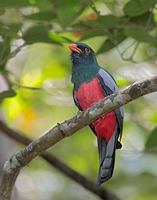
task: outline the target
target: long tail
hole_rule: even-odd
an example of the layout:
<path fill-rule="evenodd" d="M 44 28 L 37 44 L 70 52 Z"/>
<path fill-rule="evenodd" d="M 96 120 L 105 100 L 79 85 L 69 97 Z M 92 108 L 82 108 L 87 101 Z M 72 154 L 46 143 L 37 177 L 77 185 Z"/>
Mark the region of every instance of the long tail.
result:
<path fill-rule="evenodd" d="M 99 175 L 98 180 L 98 184 L 101 184 L 111 178 L 113 173 L 115 158 L 115 151 L 118 143 L 117 139 L 118 141 L 117 129 L 114 134 L 112 136 L 108 142 L 107 142 L 103 139 L 99 138 L 98 141 L 98 145 L 100 161 Z"/>

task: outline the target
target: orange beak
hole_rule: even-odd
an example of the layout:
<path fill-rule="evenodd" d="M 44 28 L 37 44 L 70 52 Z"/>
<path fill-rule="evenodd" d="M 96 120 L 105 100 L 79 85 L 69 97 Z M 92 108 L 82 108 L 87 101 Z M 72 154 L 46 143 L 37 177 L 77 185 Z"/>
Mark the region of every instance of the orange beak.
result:
<path fill-rule="evenodd" d="M 74 52 L 81 53 L 83 51 L 81 49 L 77 47 L 77 44 L 73 43 L 68 46 L 71 51 Z"/>

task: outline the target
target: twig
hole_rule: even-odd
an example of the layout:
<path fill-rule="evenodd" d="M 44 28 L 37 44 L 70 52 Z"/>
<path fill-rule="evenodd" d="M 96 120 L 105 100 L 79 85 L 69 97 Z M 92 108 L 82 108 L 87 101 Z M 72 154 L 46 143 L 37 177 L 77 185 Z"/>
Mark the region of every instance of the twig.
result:
<path fill-rule="evenodd" d="M 33 90 L 43 90 L 43 88 L 42 87 L 38 87 L 28 86 L 22 85 L 18 83 L 14 83 L 14 86 L 18 88 L 18 89 L 22 89 Z"/>
<path fill-rule="evenodd" d="M 118 200 L 118 196 L 117 198 L 116 196 L 105 189 L 101 188 L 103 187 L 98 187 L 94 182 L 82 175 L 70 167 L 53 155 L 45 152 L 40 155 L 43 159 L 47 161 L 47 162 L 58 170 L 62 173 L 88 190 L 94 194 L 95 194 L 101 198 L 102 199 L 114 200 Z M 0 130 L 6 135 L 17 142 L 22 143 L 20 144 L 28 145 L 32 142 L 29 138 L 18 132 L 8 127 L 4 122 L 0 120 Z"/>
<path fill-rule="evenodd" d="M 19 53 L 20 52 L 22 48 L 26 46 L 26 45 L 25 41 L 22 45 L 18 46 L 15 50 L 11 52 L 7 58 L 8 61 L 10 59 L 17 55 L 17 53 Z"/>
<path fill-rule="evenodd" d="M 19 46 L 6 57 L 4 58 L 5 59 L 1 58 L 1 63 L 7 63 L 8 60 L 16 56 L 18 52 L 19 53 L 20 52 L 22 48 L 27 44 L 25 43 L 23 43 L 23 44 Z"/>
<path fill-rule="evenodd" d="M 100 13 L 97 9 L 95 3 L 97 1 L 93 0 L 88 1 L 90 2 L 90 6 L 93 11 L 94 11 L 98 18 L 100 15 Z"/>
<path fill-rule="evenodd" d="M 135 40 L 127 46 L 121 53 L 121 57 L 122 56 L 133 46 L 138 42 Z"/>
<path fill-rule="evenodd" d="M 139 47 L 140 43 L 136 41 L 135 41 L 133 49 L 130 56 L 127 58 L 125 58 L 124 54 L 125 54 L 124 50 L 123 53 L 120 53 L 121 57 L 124 61 L 133 61 L 131 62 L 136 63 L 138 62 L 134 60 L 134 56 L 136 52 L 138 47 Z M 131 48 L 131 44 L 130 47 L 128 48 Z"/>
<path fill-rule="evenodd" d="M 5 163 L 3 167 L 3 173 L 0 186 L 0 200 L 10 200 L 13 187 L 17 176 L 22 168 L 33 160 L 37 156 L 64 138 L 73 135 L 75 132 L 89 124 L 98 118 L 102 115 L 106 114 L 129 102 L 134 100 L 141 96 L 145 95 L 149 93 L 157 91 L 157 75 L 142 81 L 136 82 L 118 93 L 113 94 L 96 103 L 92 106 L 86 110 L 79 113 L 72 118 L 60 124 L 58 124 L 47 132 L 47 133 L 32 142 L 27 146 L 23 149 L 15 154 L 7 161 Z"/>
<path fill-rule="evenodd" d="M 116 38 L 115 40 L 113 36 L 112 38 L 112 36 L 109 32 L 108 30 L 109 35 L 108 33 L 108 36 L 110 40 L 115 46 L 115 48 L 122 60 L 126 61 L 130 61 L 134 63 L 138 63 L 139 62 L 135 60 L 134 57 L 140 44 L 140 42 L 136 40 L 132 41 L 134 42 L 132 43 L 126 48 L 121 52 L 118 46 L 118 42 L 117 44 Z M 149 27 L 150 27 L 151 21 L 153 14 L 152 16 L 152 12 L 151 10 L 147 20 L 146 24 L 144 28 L 145 31 L 148 31 Z M 135 47 L 132 50 L 131 55 L 127 58 L 125 57 L 125 53 L 133 46 Z M 146 60 L 148 60 L 147 58 Z M 128 19 L 129 21 L 129 18 Z"/>

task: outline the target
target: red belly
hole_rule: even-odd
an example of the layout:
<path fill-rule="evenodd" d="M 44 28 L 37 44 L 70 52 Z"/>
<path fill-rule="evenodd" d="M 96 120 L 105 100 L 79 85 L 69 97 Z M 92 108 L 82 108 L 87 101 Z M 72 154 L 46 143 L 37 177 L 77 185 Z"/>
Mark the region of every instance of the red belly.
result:
<path fill-rule="evenodd" d="M 106 96 L 97 78 L 93 78 L 90 82 L 82 84 L 76 93 L 76 96 L 80 105 L 80 106 L 84 111 L 94 103 L 102 99 Z M 111 112 L 103 116 L 92 123 L 92 127 L 93 126 L 98 137 L 105 138 L 108 142 L 115 130 L 117 121 L 116 122 L 116 117 L 115 112 Z"/>

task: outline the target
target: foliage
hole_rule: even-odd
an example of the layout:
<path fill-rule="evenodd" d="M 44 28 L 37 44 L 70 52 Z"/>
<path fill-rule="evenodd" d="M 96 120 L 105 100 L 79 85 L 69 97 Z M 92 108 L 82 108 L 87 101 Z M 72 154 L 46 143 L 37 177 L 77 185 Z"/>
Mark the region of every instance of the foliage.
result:
<path fill-rule="evenodd" d="M 16 93 L 13 89 L 9 89 L 11 90 L 4 91 L 0 93 L 0 99 L 1 101 L 6 98 L 13 97 L 17 94 Z"/>
<path fill-rule="evenodd" d="M 156 0 L 100 0 L 96 1 L 90 0 L 44 0 L 0 0 L 0 73 L 6 80 L 10 88 L 4 90 L 0 84 L 0 95 L 1 109 L 8 124 L 18 129 L 32 137 L 42 134 L 49 127 L 74 115 L 77 111 L 72 102 L 72 86 L 70 82 L 70 66 L 69 53 L 66 49 L 68 44 L 74 41 L 82 41 L 91 45 L 96 52 L 100 63 L 103 67 L 107 64 L 106 69 L 112 73 L 121 88 L 150 74 L 156 73 L 157 39 L 157 17 Z M 156 125 L 157 121 L 156 96 L 152 95 L 141 99 L 131 104 L 126 106 L 126 111 L 123 141 L 123 150 L 118 154 L 114 176 L 111 181 L 106 183 L 105 186 L 114 191 L 123 199 L 133 200 L 148 199 L 156 199 L 156 192 L 154 178 L 157 174 L 155 165 L 156 155 Z M 51 151 L 75 169 L 96 180 L 98 168 L 97 148 L 95 144 L 95 136 L 91 134 L 90 129 L 86 128 L 75 136 L 58 144 Z M 89 198 L 88 194 L 84 194 L 83 198 L 80 195 L 80 188 L 72 185 L 72 183 L 54 172 L 53 172 L 58 179 L 63 181 L 63 184 L 58 183 L 62 192 L 55 190 L 54 194 L 50 194 L 56 199 L 65 199 L 64 191 L 66 191 L 67 199 L 83 199 Z M 34 174 L 43 170 L 50 171 L 49 167 L 40 160 L 36 160 L 25 172 L 27 174 Z M 90 196 L 90 199 L 96 199 L 96 197 Z M 48 172 L 45 176 L 49 178 Z M 73 192 L 73 187 L 76 192 Z"/>

